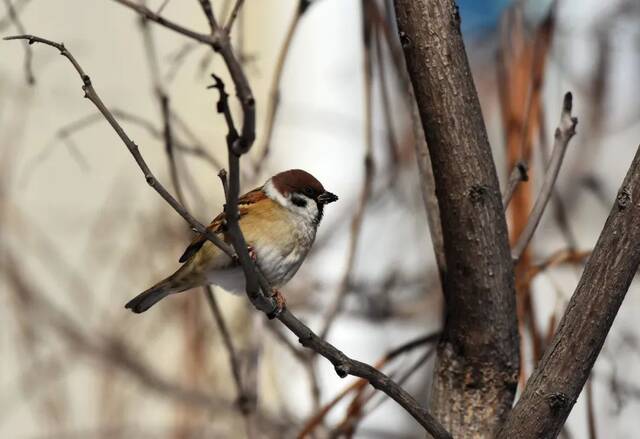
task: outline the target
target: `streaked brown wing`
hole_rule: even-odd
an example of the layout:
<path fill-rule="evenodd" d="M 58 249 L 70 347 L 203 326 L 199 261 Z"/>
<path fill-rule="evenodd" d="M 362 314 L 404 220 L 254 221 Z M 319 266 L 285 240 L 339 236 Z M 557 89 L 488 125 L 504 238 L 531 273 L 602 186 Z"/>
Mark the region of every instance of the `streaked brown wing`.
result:
<path fill-rule="evenodd" d="M 247 207 L 262 200 L 267 198 L 262 190 L 262 186 L 253 190 L 245 194 L 238 199 L 238 208 L 240 216 L 241 217 L 247 213 Z M 198 233 L 193 239 L 180 258 L 179 262 L 184 263 L 196 253 L 203 245 L 208 238 Z M 210 225 L 206 228 L 214 234 L 219 234 L 224 232 L 225 215 L 224 211 L 214 218 Z M 222 238 L 226 241 L 226 238 Z"/>

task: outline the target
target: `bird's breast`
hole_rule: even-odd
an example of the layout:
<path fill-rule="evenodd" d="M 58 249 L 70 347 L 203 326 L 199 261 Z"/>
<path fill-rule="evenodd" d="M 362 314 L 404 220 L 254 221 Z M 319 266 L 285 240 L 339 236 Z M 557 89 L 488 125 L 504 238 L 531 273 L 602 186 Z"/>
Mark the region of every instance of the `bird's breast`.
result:
<path fill-rule="evenodd" d="M 304 261 L 315 239 L 316 226 L 292 214 L 285 215 L 277 221 L 271 222 L 264 233 L 256 239 L 253 246 L 256 253 L 258 265 L 267 278 L 274 287 L 280 287 L 289 281 Z"/>

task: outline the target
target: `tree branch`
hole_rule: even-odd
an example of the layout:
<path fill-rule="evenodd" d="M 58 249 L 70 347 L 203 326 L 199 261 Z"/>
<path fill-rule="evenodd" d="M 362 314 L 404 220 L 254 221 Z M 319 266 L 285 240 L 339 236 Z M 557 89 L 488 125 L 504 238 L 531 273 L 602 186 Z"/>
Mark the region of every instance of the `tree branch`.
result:
<path fill-rule="evenodd" d="M 528 168 L 527 163 L 521 160 L 517 162 L 509 176 L 509 178 L 506 187 L 502 196 L 502 202 L 505 210 L 505 212 L 517 187 L 519 183 L 523 182 L 528 181 Z"/>
<path fill-rule="evenodd" d="M 555 437 L 561 429 L 588 377 L 640 263 L 640 155 L 639 148 L 618 193 L 617 197 L 595 247 L 555 334 L 541 361 L 528 381 L 521 397 L 497 435 L 498 438 L 525 438 Z"/>
<path fill-rule="evenodd" d="M 539 194 L 526 225 L 513 248 L 512 255 L 514 262 L 518 261 L 524 252 L 534 234 L 544 212 L 553 190 L 563 160 L 570 140 L 575 134 L 575 128 L 577 124 L 577 118 L 571 116 L 572 104 L 572 94 L 568 91 L 564 97 L 562 111 L 559 124 L 555 132 L 555 140 L 551 159 Z"/>
<path fill-rule="evenodd" d="M 111 112 L 104 104 L 95 90 L 91 82 L 90 78 L 63 44 L 54 42 L 46 39 L 31 35 L 17 35 L 3 38 L 6 40 L 26 40 L 31 44 L 38 42 L 55 48 L 59 50 L 61 55 L 69 60 L 81 78 L 83 82 L 82 88 L 85 93 L 85 97 L 93 103 L 116 132 L 136 161 L 144 176 L 147 183 L 179 214 L 199 233 L 205 236 L 222 250 L 230 256 L 234 254 L 232 249 L 218 237 L 212 233 L 203 225 L 196 220 L 165 188 L 154 176 L 141 154 L 137 145 L 128 136 Z"/>
<path fill-rule="evenodd" d="M 515 394 L 519 359 L 513 264 L 510 257 L 507 230 L 496 172 L 477 94 L 474 86 L 459 27 L 460 19 L 457 8 L 452 0 L 394 0 L 400 39 L 423 125 L 433 170 L 443 232 L 446 269 L 443 284 L 446 307 L 445 324 L 436 362 L 432 398 L 433 413 L 455 437 L 490 437 L 508 412 Z"/>
<path fill-rule="evenodd" d="M 227 214 L 228 232 L 246 277 L 247 296 L 256 308 L 268 315 L 273 315 L 276 308 L 275 301 L 260 291 L 271 292 L 271 287 L 249 256 L 244 238 L 238 224 L 239 168 L 240 155 L 249 149 L 253 141 L 252 123 L 248 122 L 246 113 L 243 122 L 243 131 L 249 129 L 248 137 L 243 139 L 243 132 L 238 136 L 226 100 L 227 96 L 221 83 L 217 86 L 225 103 L 218 105 L 218 110 L 225 114 L 230 131 L 227 137 L 229 154 L 229 185 L 225 210 Z M 284 308 L 276 317 L 296 335 L 302 345 L 315 351 L 326 358 L 333 364 L 337 374 L 341 377 L 352 375 L 366 379 L 375 388 L 381 390 L 397 402 L 436 439 L 452 437 L 412 396 L 386 375 L 369 365 L 350 358 L 332 345 L 321 339 L 291 313 Z M 152 187 L 196 230 L 227 253 L 231 257 L 235 256 L 233 250 L 194 219 L 154 177 L 140 153 L 137 145 L 130 139 L 99 97 L 92 85 L 90 78 L 67 49 L 62 44 L 31 35 L 21 35 L 4 38 L 8 40 L 26 40 L 30 43 L 38 42 L 58 49 L 62 55 L 68 59 L 82 79 L 85 95 L 98 109 L 116 132 L 132 155 L 145 176 L 147 183 Z M 242 69 L 235 59 L 230 45 L 224 45 L 219 49 L 237 85 L 249 85 L 234 77 L 236 72 Z M 251 97 L 248 107 L 252 112 L 254 108 L 250 89 L 241 92 L 238 88 L 238 96 Z M 128 0 L 115 0 L 127 4 Z M 138 10 L 138 6 L 133 4 L 133 9 Z"/>
<path fill-rule="evenodd" d="M 232 50 L 228 32 L 218 28 L 209 35 L 196 32 L 163 17 L 155 13 L 143 5 L 137 4 L 130 0 L 112 0 L 135 11 L 145 18 L 187 37 L 208 45 L 215 51 L 220 53 L 223 58 L 236 89 L 244 117 L 240 135 L 233 146 L 234 153 L 240 155 L 247 152 L 255 139 L 255 102 L 248 81 L 241 65 Z"/>
<path fill-rule="evenodd" d="M 436 438 L 447 438 L 451 436 L 442 426 L 403 389 L 382 372 L 367 364 L 352 359 L 318 336 L 286 309 L 278 310 L 274 300 L 264 294 L 271 291 L 271 287 L 260 271 L 256 269 L 254 262 L 249 256 L 246 243 L 238 224 L 239 217 L 237 207 L 239 191 L 239 157 L 232 146 L 236 143 L 233 120 L 226 100 L 228 96 L 220 79 L 213 75 L 217 83 L 213 86 L 220 91 L 220 100 L 218 104 L 218 111 L 224 114 L 229 123 L 229 133 L 227 137 L 229 156 L 229 187 L 225 209 L 227 220 L 228 233 L 244 272 L 246 280 L 246 292 L 249 299 L 256 308 L 271 317 L 275 317 L 297 336 L 302 345 L 313 350 L 330 361 L 341 378 L 351 374 L 366 379 L 373 387 L 384 392 L 399 404 L 431 434 Z"/>

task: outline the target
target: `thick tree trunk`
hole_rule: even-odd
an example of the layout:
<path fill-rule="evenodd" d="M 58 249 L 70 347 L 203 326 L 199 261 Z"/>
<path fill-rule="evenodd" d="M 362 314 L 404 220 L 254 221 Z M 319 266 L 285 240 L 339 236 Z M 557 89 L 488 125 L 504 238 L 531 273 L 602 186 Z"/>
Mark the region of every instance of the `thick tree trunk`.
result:
<path fill-rule="evenodd" d="M 557 436 L 568 416 L 589 375 L 610 328 L 640 263 L 640 152 L 639 148 L 620 190 L 603 230 L 556 332 L 540 363 L 528 381 L 523 394 L 498 435 L 499 438 L 552 438 Z"/>
<path fill-rule="evenodd" d="M 442 225 L 446 266 L 443 283 L 446 305 L 446 317 L 442 340 L 439 345 L 433 388 L 432 407 L 434 414 L 455 437 L 490 437 L 506 416 L 512 404 L 516 387 L 519 360 L 513 266 L 510 255 L 506 225 L 496 172 L 477 96 L 460 33 L 458 11 L 451 0 L 395 0 L 400 37 L 425 132 L 431 158 Z"/>

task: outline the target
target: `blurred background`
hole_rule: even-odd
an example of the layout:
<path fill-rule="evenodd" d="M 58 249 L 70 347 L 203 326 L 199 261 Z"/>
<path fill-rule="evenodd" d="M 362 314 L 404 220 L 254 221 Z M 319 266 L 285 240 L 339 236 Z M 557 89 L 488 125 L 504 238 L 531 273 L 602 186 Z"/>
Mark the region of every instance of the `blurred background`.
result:
<path fill-rule="evenodd" d="M 252 309 L 247 299 L 215 290 L 212 303 L 201 289 L 171 297 L 141 316 L 124 311 L 126 301 L 172 271 L 192 234 L 186 223 L 149 187 L 123 144 L 82 93 L 80 80 L 70 64 L 50 47 L 2 41 L 0 55 L 0 438 L 250 437 L 315 437 L 422 438 L 419 427 L 401 408 L 352 378 L 339 379 L 328 361 L 303 350 L 283 328 Z M 442 323 L 442 298 L 419 180 L 412 109 L 390 1 L 365 0 L 247 0 L 241 9 L 233 31 L 234 48 L 242 59 L 257 101 L 257 140 L 250 154 L 242 159 L 243 191 L 261 185 L 270 175 L 294 167 L 312 172 L 340 201 L 329 206 L 310 257 L 283 291 L 293 312 L 349 356 L 382 367 L 424 404 L 428 401 L 434 339 Z M 553 198 L 527 254 L 517 268 L 518 304 L 522 342 L 522 383 L 531 372 L 572 293 L 640 139 L 640 4 L 637 0 L 485 1 L 458 1 L 464 36 L 502 186 L 518 160 L 527 161 L 530 181 L 519 186 L 508 211 L 510 232 L 516 237 L 525 223 L 545 170 L 564 92 L 572 90 L 579 131 L 570 145 Z M 140 148 L 154 173 L 200 222 L 207 223 L 222 209 L 223 195 L 217 172 L 226 165 L 225 122 L 215 111 L 216 93 L 207 89 L 213 72 L 228 80 L 223 62 L 207 48 L 136 16 L 134 12 L 108 0 L 3 0 L 0 5 L 0 36 L 27 32 L 65 44 L 92 78 L 96 90 Z M 640 398 L 639 287 L 632 285 L 591 377 L 562 434 L 567 438 L 635 437 Z M 196 0 L 146 1 L 148 8 L 199 32 L 207 32 L 207 23 Z M 220 22 L 229 15 L 235 1 L 213 0 Z"/>

